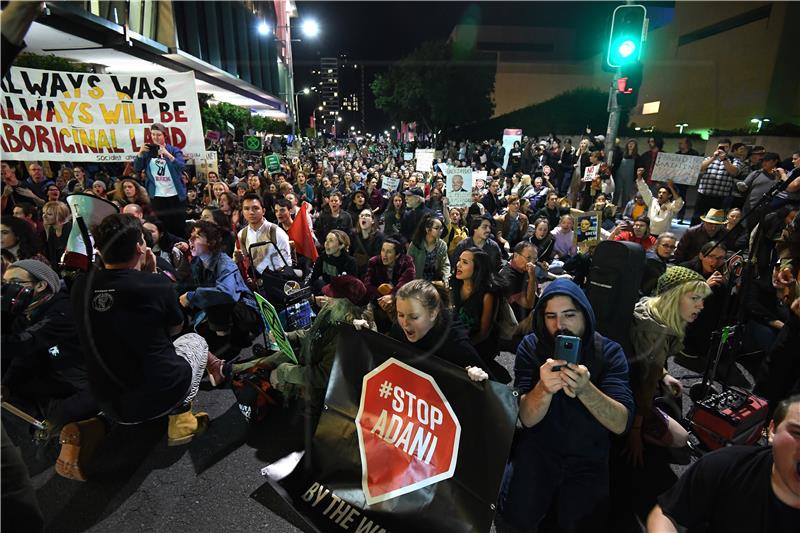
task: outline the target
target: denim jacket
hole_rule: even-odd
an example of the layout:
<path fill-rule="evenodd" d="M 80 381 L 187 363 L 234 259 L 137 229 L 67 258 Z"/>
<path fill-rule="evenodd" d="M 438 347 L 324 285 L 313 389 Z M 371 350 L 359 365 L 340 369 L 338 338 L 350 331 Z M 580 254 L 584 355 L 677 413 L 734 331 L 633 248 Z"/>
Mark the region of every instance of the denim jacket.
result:
<path fill-rule="evenodd" d="M 167 164 L 171 177 L 179 198 L 182 202 L 186 200 L 186 187 L 182 180 L 182 172 L 185 166 L 185 160 L 182 151 L 177 147 L 167 144 L 164 148 L 176 159 L 173 161 L 167 160 Z M 134 159 L 134 171 L 139 172 L 144 169 L 147 176 L 145 187 L 151 199 L 155 197 L 156 191 L 155 180 L 151 173 L 150 166 L 150 162 L 151 156 L 148 151 L 143 154 L 138 154 Z"/>

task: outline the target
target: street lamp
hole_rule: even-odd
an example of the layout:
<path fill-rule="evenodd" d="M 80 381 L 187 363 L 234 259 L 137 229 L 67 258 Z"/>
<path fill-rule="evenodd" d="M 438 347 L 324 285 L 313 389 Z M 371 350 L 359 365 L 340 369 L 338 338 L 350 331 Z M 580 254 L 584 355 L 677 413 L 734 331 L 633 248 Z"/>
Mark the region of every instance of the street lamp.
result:
<path fill-rule="evenodd" d="M 307 37 L 313 38 L 319 35 L 320 30 L 319 25 L 315 20 L 311 19 L 306 19 L 301 26 L 302 33 Z"/>
<path fill-rule="evenodd" d="M 396 129 L 395 125 L 393 125 L 392 124 L 391 129 L 394 130 Z"/>
<path fill-rule="evenodd" d="M 258 26 L 257 30 L 260 35 L 265 36 L 269 34 L 270 32 L 270 27 L 267 23 L 266 21 L 261 21 Z"/>
<path fill-rule="evenodd" d="M 757 118 L 753 118 L 750 122 L 756 124 L 757 124 L 756 130 L 757 132 L 761 130 L 763 124 L 771 121 L 767 118 L 760 118 L 762 119 Z"/>
<path fill-rule="evenodd" d="M 675 127 L 679 128 L 679 133 L 682 134 L 684 130 L 684 128 L 688 126 L 688 124 L 686 123 L 678 123 L 680 124 L 675 124 Z"/>
<path fill-rule="evenodd" d="M 341 121 L 343 120 L 341 116 L 337 116 L 336 120 L 339 122 L 343 122 Z"/>

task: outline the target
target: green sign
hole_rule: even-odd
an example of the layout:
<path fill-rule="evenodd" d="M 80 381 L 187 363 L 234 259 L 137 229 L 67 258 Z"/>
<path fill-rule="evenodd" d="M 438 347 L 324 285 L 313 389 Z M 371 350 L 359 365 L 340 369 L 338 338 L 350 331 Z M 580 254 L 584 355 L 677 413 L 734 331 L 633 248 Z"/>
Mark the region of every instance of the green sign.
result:
<path fill-rule="evenodd" d="M 263 151 L 263 142 L 261 138 L 257 136 L 244 136 L 244 145 L 246 150 L 259 152 Z"/>
<path fill-rule="evenodd" d="M 264 161 L 268 171 L 272 173 L 280 171 L 280 157 L 276 154 L 272 154 L 264 157 Z"/>
<path fill-rule="evenodd" d="M 279 349 L 297 365 L 298 361 L 288 340 L 284 331 L 276 310 L 267 300 L 257 293 L 253 293 L 260 310 Z"/>

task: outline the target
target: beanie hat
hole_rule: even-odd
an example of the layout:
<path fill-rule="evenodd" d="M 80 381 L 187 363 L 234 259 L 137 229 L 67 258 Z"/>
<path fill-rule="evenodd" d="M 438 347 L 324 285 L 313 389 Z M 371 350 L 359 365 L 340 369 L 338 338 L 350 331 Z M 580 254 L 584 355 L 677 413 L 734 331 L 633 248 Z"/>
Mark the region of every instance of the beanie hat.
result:
<path fill-rule="evenodd" d="M 705 281 L 702 275 L 688 268 L 679 266 L 673 266 L 667 268 L 666 272 L 659 277 L 656 289 L 656 294 L 660 295 L 682 284 L 694 281 Z"/>
<path fill-rule="evenodd" d="M 61 288 L 61 281 L 57 273 L 44 263 L 38 260 L 30 259 L 24 259 L 11 264 L 10 267 L 20 268 L 24 270 L 39 281 L 45 281 L 54 294 L 59 292 Z"/>

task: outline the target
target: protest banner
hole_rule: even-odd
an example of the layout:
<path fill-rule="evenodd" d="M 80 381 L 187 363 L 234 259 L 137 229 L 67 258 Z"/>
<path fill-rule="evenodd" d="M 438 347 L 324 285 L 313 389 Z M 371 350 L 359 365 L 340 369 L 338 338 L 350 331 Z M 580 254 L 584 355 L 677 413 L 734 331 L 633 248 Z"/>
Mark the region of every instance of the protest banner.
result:
<path fill-rule="evenodd" d="M 253 292 L 259 309 L 274 340 L 280 350 L 296 364 L 298 362 L 284 330 L 276 309 L 272 305 L 269 301 L 256 292 Z"/>
<path fill-rule="evenodd" d="M 507 168 L 510 152 L 513 147 L 514 143 L 522 140 L 522 129 L 503 129 L 502 145 L 505 150 L 503 165 L 503 169 Z"/>
<path fill-rule="evenodd" d="M 414 168 L 418 171 L 425 172 L 431 171 L 434 157 L 434 149 L 418 149 L 415 152 L 416 168 Z"/>
<path fill-rule="evenodd" d="M 127 161 L 134 158 L 143 145 L 152 142 L 150 128 L 155 123 L 162 123 L 167 129 L 167 143 L 180 148 L 187 160 L 203 156 L 205 151 L 202 125 L 193 72 L 157 75 L 73 73 L 17 67 L 13 67 L 0 83 L 0 121 L 2 125 L 0 144 L 3 159 L 14 160 L 94 161 L 101 162 Z"/>
<path fill-rule="evenodd" d="M 581 179 L 582 182 L 590 182 L 594 180 L 597 176 L 599 169 L 600 165 L 587 166 Z"/>
<path fill-rule="evenodd" d="M 351 326 L 339 326 L 338 347 L 319 424 L 303 458 L 289 475 L 280 479 L 273 478 L 251 495 L 265 506 L 273 502 L 275 492 L 290 503 L 316 532 L 367 531 L 373 533 L 393 531 L 489 531 L 494 517 L 496 500 L 511 444 L 518 409 L 512 390 L 494 381 L 471 382 L 462 368 L 373 331 L 355 331 Z"/>
<path fill-rule="evenodd" d="M 206 138 L 211 141 L 213 142 L 217 142 L 221 139 L 221 135 L 219 131 L 212 130 L 208 130 L 206 133 Z"/>
<path fill-rule="evenodd" d="M 487 171 L 483 170 L 474 170 L 473 173 L 473 188 L 477 188 L 482 191 L 485 188 L 486 184 L 487 175 Z"/>
<path fill-rule="evenodd" d="M 244 146 L 246 150 L 250 151 L 259 152 L 263 152 L 263 142 L 261 138 L 257 136 L 244 136 Z"/>
<path fill-rule="evenodd" d="M 700 172 L 701 165 L 704 158 L 699 156 L 658 152 L 651 177 L 652 181 L 663 182 L 670 180 L 677 184 L 691 185 L 692 186 L 696 185 Z"/>
<path fill-rule="evenodd" d="M 386 191 L 392 193 L 398 190 L 400 182 L 400 178 L 394 178 L 387 176 L 382 176 L 382 188 Z"/>
<path fill-rule="evenodd" d="M 411 152 L 404 152 L 403 155 L 403 160 L 405 161 L 409 161 L 413 159 L 414 158 L 414 154 Z"/>
<path fill-rule="evenodd" d="M 196 172 L 197 176 L 201 179 L 207 181 L 209 172 L 215 172 L 219 177 L 218 160 L 218 155 L 216 151 L 205 151 L 203 156 L 194 160 Z"/>
<path fill-rule="evenodd" d="M 598 211 L 585 212 L 577 209 L 572 209 L 570 213 L 575 221 L 574 224 L 574 239 L 576 243 L 597 244 L 599 240 L 602 213 Z"/>
<path fill-rule="evenodd" d="M 452 167 L 446 175 L 446 195 L 450 207 L 464 207 L 469 206 L 472 202 L 472 194 L 471 196 L 473 177 L 473 173 L 471 169 L 467 168 L 458 168 Z"/>
<path fill-rule="evenodd" d="M 280 171 L 280 157 L 276 154 L 271 154 L 264 157 L 264 162 L 267 169 L 270 173 L 274 173 Z"/>

